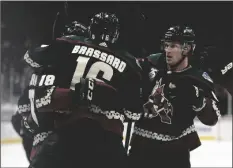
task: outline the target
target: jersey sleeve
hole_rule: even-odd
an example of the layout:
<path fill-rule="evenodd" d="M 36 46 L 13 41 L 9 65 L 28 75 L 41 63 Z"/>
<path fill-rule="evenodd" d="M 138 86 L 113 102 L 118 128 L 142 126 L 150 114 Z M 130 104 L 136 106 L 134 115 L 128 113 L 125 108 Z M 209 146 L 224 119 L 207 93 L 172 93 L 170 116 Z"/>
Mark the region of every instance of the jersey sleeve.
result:
<path fill-rule="evenodd" d="M 31 105 L 30 100 L 28 96 L 29 86 L 27 86 L 24 90 L 20 97 L 19 96 L 18 104 L 18 108 L 16 112 L 12 117 L 12 122 L 13 126 L 16 127 L 15 123 L 13 122 L 20 122 L 20 126 L 18 132 L 20 135 L 25 135 L 32 138 L 33 134 L 38 127 L 37 126 L 33 120 L 31 120 Z M 17 129 L 15 128 L 16 129 L 17 132 Z"/>
<path fill-rule="evenodd" d="M 197 116 L 202 123 L 206 125 L 212 126 L 216 124 L 221 116 L 220 107 L 220 103 L 221 103 L 218 98 L 215 85 L 213 81 L 206 72 L 203 72 L 202 75 L 202 81 L 204 81 L 204 84 L 208 84 L 208 88 L 203 86 L 205 94 L 205 105 L 202 110 L 201 110 L 197 112 Z"/>
<path fill-rule="evenodd" d="M 222 102 L 219 102 L 219 101 L 216 94 L 214 81 L 211 78 L 208 74 L 208 73 L 201 71 L 197 71 L 197 73 L 193 73 L 186 75 L 183 76 L 183 79 L 189 79 L 193 86 L 194 86 L 197 88 L 202 90 L 204 94 L 204 99 L 203 106 L 200 108 L 194 109 L 194 110 L 196 113 L 198 118 L 203 124 L 211 126 L 216 124 L 219 118 L 221 117 L 219 105 Z"/>
<path fill-rule="evenodd" d="M 61 75 L 57 72 L 56 68 L 50 68 L 46 67 L 34 72 L 32 75 L 28 89 L 28 95 L 27 95 L 29 99 L 31 104 L 34 104 L 34 108 L 38 111 L 36 112 L 42 112 L 65 111 L 69 110 L 73 102 L 72 97 L 73 99 L 74 91 L 66 87 L 60 86 L 61 81 L 60 76 Z"/>
<path fill-rule="evenodd" d="M 123 105 L 124 109 L 124 113 L 126 117 L 126 119 L 134 121 L 136 121 L 140 119 L 142 115 L 143 110 L 142 109 L 143 105 L 142 98 L 142 72 L 140 68 L 138 66 L 139 71 L 136 71 L 128 74 L 127 79 L 123 85 L 125 85 L 124 86 L 121 91 L 121 101 Z"/>
<path fill-rule="evenodd" d="M 30 47 L 26 52 L 24 56 L 24 60 L 30 67 L 35 68 L 39 68 L 45 66 L 52 65 L 57 62 L 60 58 L 62 52 L 64 51 L 66 43 L 62 42 L 64 41 L 55 40 L 57 41 L 53 41 L 51 44 L 47 45 L 43 45 L 35 47 L 35 46 Z"/>

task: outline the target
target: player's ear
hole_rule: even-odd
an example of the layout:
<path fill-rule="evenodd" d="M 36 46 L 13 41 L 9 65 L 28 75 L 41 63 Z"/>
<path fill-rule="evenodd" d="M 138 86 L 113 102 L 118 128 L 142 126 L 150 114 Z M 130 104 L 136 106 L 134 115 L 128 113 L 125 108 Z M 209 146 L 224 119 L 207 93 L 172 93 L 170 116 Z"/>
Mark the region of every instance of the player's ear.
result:
<path fill-rule="evenodd" d="M 191 51 L 191 45 L 189 45 L 185 44 L 183 47 L 183 54 L 186 55 Z"/>

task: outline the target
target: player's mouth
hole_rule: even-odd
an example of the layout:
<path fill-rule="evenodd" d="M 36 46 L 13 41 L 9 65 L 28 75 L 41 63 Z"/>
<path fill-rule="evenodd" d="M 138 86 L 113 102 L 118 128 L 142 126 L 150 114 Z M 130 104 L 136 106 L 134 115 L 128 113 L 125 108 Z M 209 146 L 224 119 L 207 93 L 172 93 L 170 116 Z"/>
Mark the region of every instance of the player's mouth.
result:
<path fill-rule="evenodd" d="M 167 60 L 171 60 L 172 58 L 172 56 L 166 56 Z"/>

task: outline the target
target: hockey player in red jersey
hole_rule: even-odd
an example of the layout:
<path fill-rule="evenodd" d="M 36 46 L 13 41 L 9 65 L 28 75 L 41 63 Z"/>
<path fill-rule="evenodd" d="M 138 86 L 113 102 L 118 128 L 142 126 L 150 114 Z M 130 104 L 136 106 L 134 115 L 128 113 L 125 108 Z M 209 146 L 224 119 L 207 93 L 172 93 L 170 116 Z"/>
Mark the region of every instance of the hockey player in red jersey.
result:
<path fill-rule="evenodd" d="M 141 117 L 142 107 L 140 98 L 141 78 L 141 69 L 136 59 L 129 53 L 115 46 L 119 35 L 119 20 L 114 14 L 101 12 L 95 15 L 91 20 L 90 26 L 88 28 L 89 38 L 77 36 L 74 29 L 73 35 L 65 36 L 58 38 L 48 46 L 29 49 L 25 55 L 25 59 L 31 66 L 35 68 L 35 72 L 32 76 L 26 97 L 31 104 L 20 104 L 19 109 L 27 108 L 30 112 L 30 118 L 36 128 L 34 135 L 33 149 L 31 153 L 31 158 L 30 167 L 36 168 L 39 167 L 84 167 L 125 167 L 126 152 L 122 144 L 123 128 L 124 130 L 123 122 L 129 120 L 137 120 Z"/>
<path fill-rule="evenodd" d="M 144 78 L 144 91 L 143 96 L 145 101 L 144 108 L 144 115 L 140 120 L 135 123 L 133 134 L 131 140 L 131 147 L 129 155 L 131 168 L 140 167 L 148 168 L 152 167 L 167 168 L 169 167 L 190 168 L 190 151 L 201 145 L 194 124 L 194 118 L 198 117 L 200 121 L 204 124 L 211 126 L 216 124 L 220 116 L 220 112 L 217 106 L 219 102 L 214 92 L 214 86 L 212 80 L 207 73 L 194 68 L 189 63 L 189 57 L 192 57 L 195 46 L 195 36 L 194 32 L 190 27 L 180 26 L 173 26 L 168 29 L 162 41 L 162 45 L 164 53 L 153 54 L 143 60 L 142 66 L 145 73 Z"/>

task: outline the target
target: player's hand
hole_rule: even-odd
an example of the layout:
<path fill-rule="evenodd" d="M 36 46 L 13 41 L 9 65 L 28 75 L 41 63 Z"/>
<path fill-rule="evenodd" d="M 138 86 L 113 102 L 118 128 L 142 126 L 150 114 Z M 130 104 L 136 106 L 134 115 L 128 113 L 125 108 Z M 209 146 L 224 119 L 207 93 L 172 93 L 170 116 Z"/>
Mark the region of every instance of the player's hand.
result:
<path fill-rule="evenodd" d="M 21 137 L 23 136 L 32 137 L 34 132 L 37 127 L 37 126 L 34 122 L 30 113 L 26 113 L 22 114 L 22 115 L 17 112 L 17 113 L 13 115 L 11 121 L 13 126 L 16 131 Z"/>
<path fill-rule="evenodd" d="M 11 123 L 16 132 L 21 136 L 21 132 L 20 134 L 22 127 L 22 116 L 17 112 L 14 114 L 13 115 L 11 119 Z"/>
<path fill-rule="evenodd" d="M 107 110 L 116 109 L 117 107 L 117 99 L 118 95 L 117 93 L 117 89 L 112 86 L 105 83 L 92 78 L 85 78 L 87 79 L 81 78 L 81 82 L 75 85 L 75 92 L 80 96 L 79 99 L 79 104 L 86 105 L 90 105 L 92 104 L 98 106 L 103 110 Z"/>

